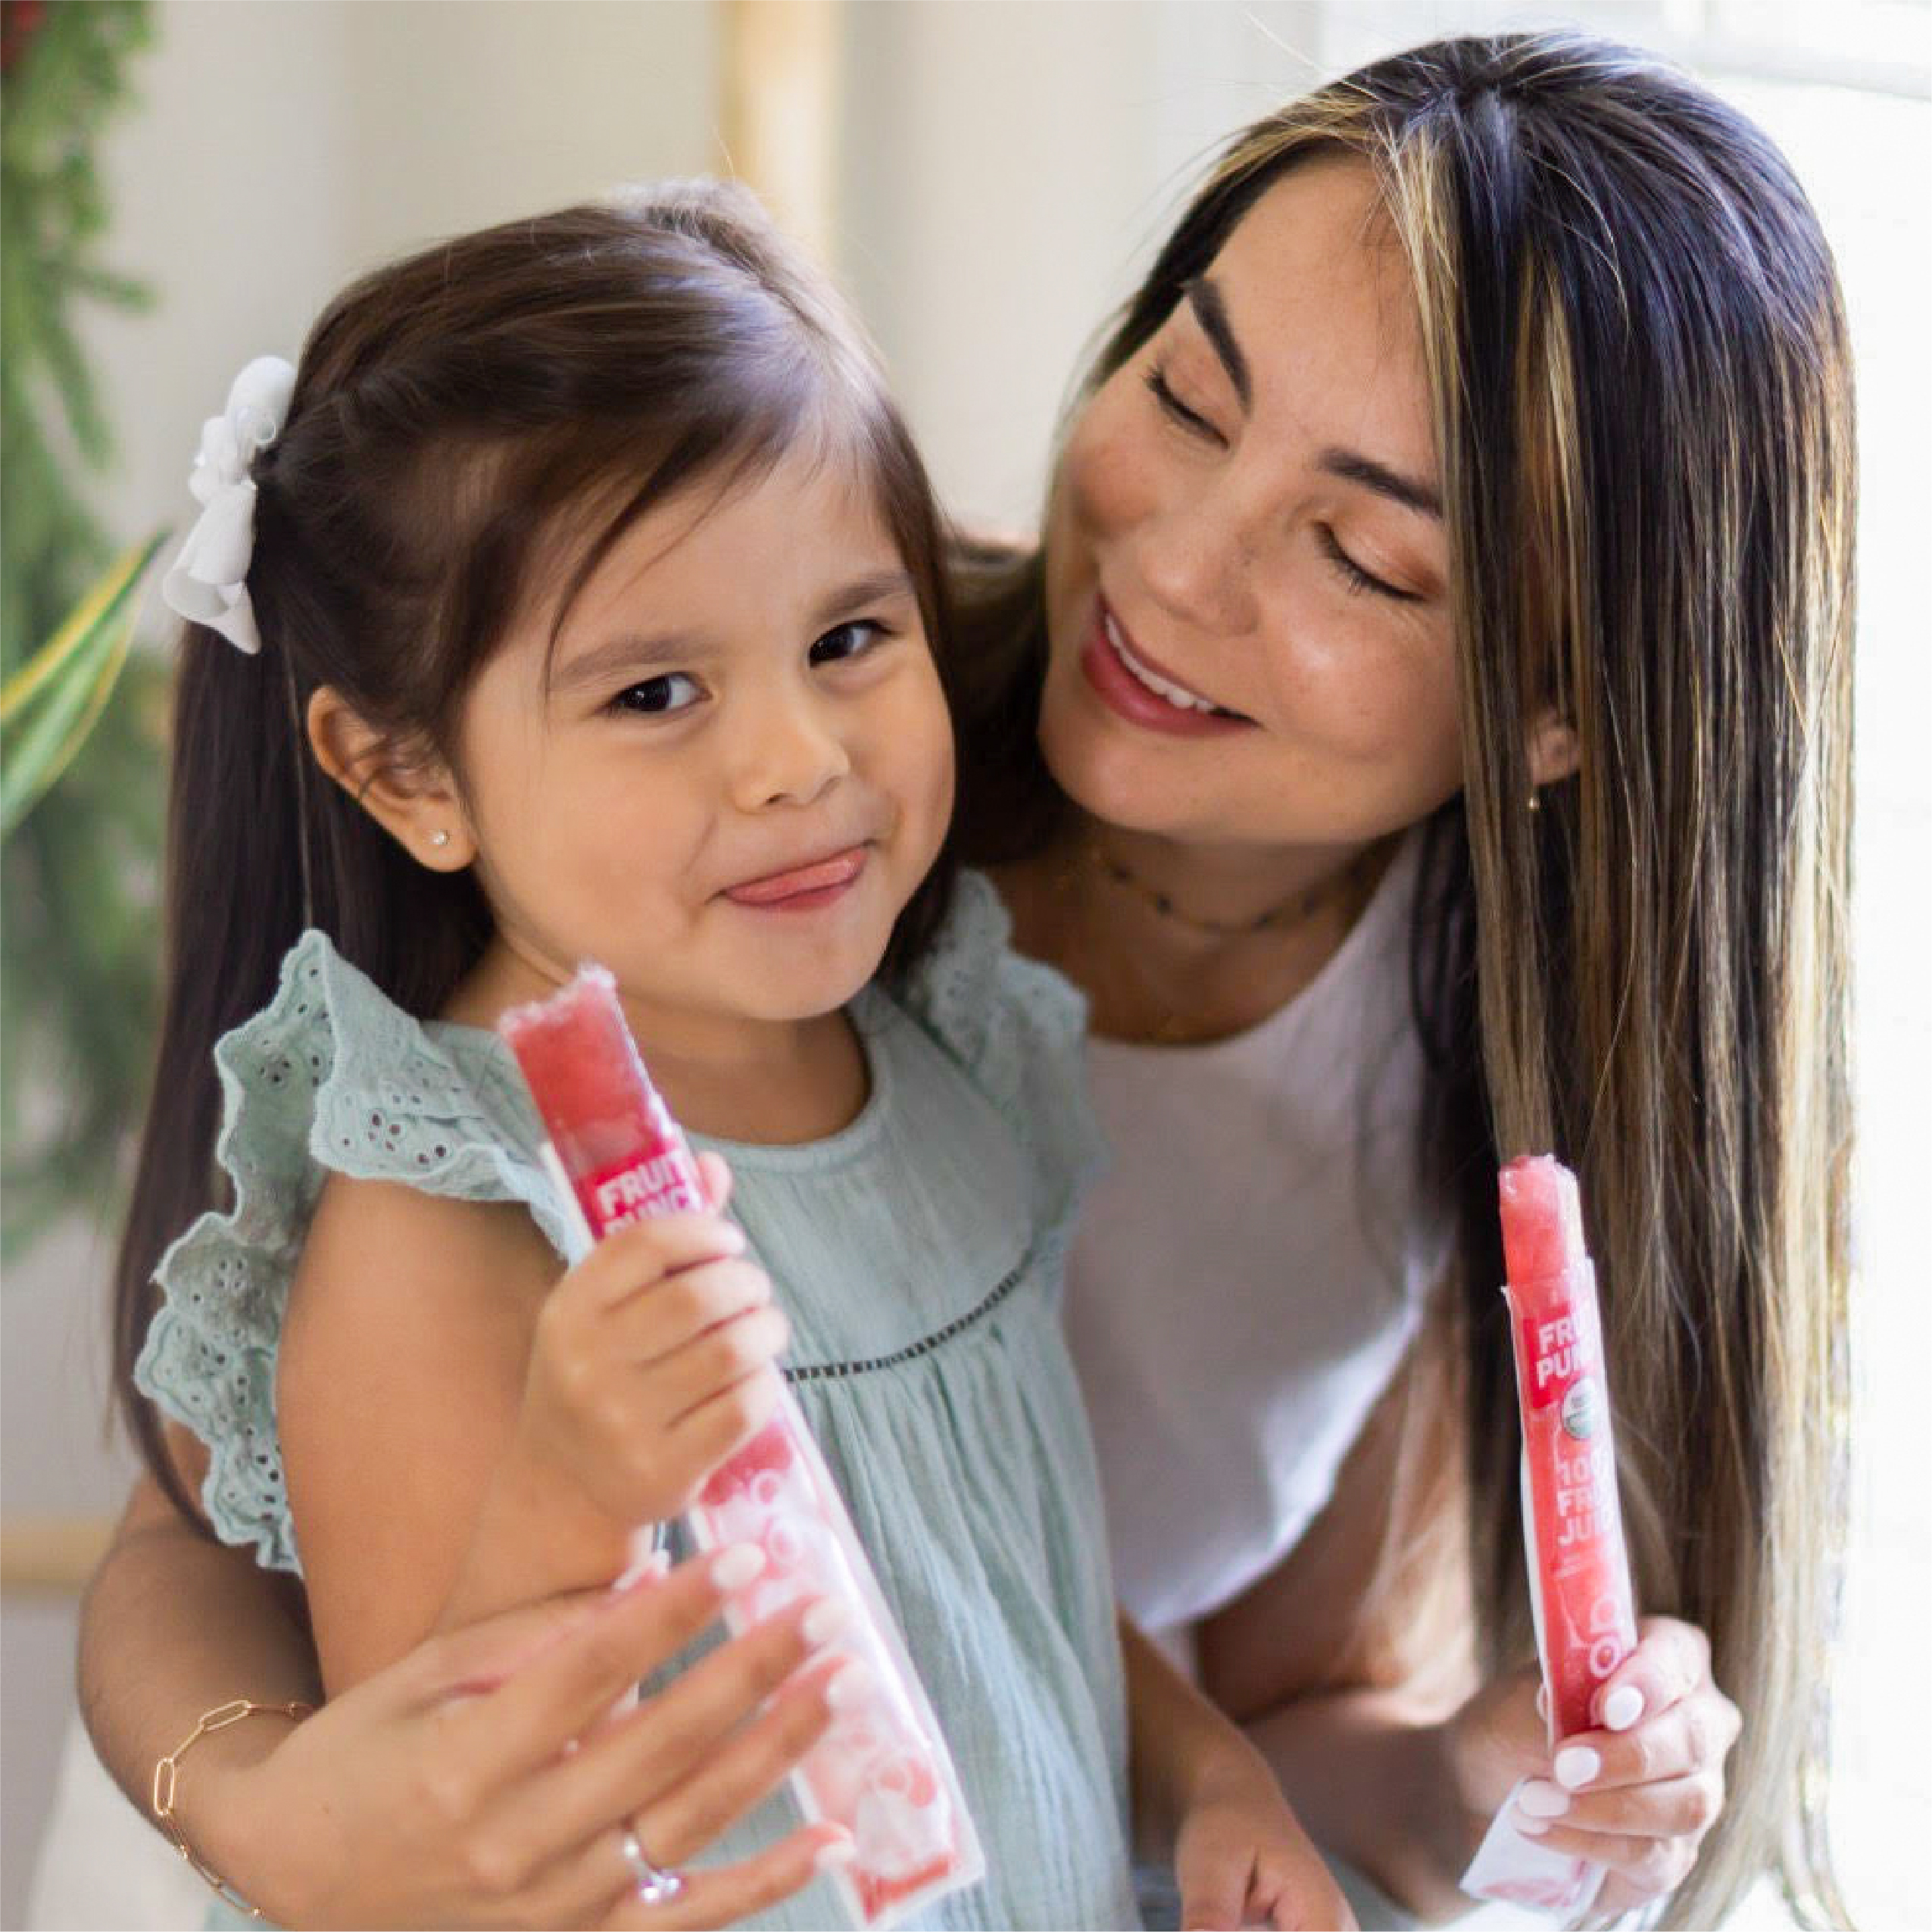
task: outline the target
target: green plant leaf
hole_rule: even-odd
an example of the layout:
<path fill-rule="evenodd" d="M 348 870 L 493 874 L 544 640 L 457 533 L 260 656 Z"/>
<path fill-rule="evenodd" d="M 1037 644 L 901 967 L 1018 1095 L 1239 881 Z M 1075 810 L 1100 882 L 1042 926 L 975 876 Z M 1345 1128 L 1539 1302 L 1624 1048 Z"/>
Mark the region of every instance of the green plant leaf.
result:
<path fill-rule="evenodd" d="M 126 662 L 139 607 L 136 591 L 167 533 L 164 530 L 126 550 L 92 587 L 51 639 L 0 689 L 0 730 L 5 732 L 4 769 L 0 769 L 0 838 L 9 834 L 64 771 L 99 716 Z"/>

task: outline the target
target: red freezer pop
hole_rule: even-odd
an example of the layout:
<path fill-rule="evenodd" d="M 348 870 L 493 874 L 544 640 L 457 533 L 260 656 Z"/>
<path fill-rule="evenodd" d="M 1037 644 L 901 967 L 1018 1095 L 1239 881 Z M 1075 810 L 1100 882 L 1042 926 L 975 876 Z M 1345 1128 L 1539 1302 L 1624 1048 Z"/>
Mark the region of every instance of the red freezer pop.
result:
<path fill-rule="evenodd" d="M 791 1774 L 793 1787 L 807 1818 L 838 1822 L 853 1834 L 856 1857 L 832 1877 L 854 1915 L 867 1926 L 882 1925 L 979 1878 L 984 1859 L 944 1742 L 844 1507 L 797 1404 L 788 1390 L 773 1421 L 713 1473 L 686 1519 L 701 1548 L 744 1541 L 761 1547 L 766 1568 L 729 1600 L 726 1614 L 735 1629 L 760 1621 L 805 1596 L 843 1601 L 851 1610 L 841 1646 L 867 1667 L 865 1693 L 841 1709 L 832 1728 Z M 708 1206 L 701 1176 L 685 1138 L 645 1072 L 607 971 L 588 966 L 553 999 L 504 1014 L 498 1028 L 518 1060 L 551 1139 L 548 1151 L 595 1240 L 642 1217 Z"/>
<path fill-rule="evenodd" d="M 1509 1283 L 1504 1291 L 1512 1312 L 1533 1548 L 1529 1553 L 1553 1741 L 1596 1727 L 1590 1703 L 1596 1689 L 1636 1646 L 1634 1606 L 1617 1490 L 1615 1456 L 1593 1269 L 1585 1250 L 1575 1177 L 1549 1156 L 1512 1160 L 1500 1175 L 1500 1206 Z"/>

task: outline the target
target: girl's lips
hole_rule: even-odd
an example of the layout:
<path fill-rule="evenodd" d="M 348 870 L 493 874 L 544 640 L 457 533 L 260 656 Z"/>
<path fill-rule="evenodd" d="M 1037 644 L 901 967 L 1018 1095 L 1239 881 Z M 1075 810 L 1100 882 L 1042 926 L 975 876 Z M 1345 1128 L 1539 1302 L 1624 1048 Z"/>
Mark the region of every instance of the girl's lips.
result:
<path fill-rule="evenodd" d="M 855 846 L 819 860 L 726 888 L 723 896 L 739 905 L 755 909 L 784 911 L 809 910 L 832 903 L 856 882 L 866 866 L 868 854 L 864 846 Z"/>
<path fill-rule="evenodd" d="M 1081 671 L 1097 695 L 1116 714 L 1141 727 L 1177 736 L 1220 737 L 1249 728 L 1250 719 L 1175 704 L 1152 689 L 1129 669 L 1107 635 L 1111 614 L 1103 599 L 1097 598 L 1080 654 Z"/>

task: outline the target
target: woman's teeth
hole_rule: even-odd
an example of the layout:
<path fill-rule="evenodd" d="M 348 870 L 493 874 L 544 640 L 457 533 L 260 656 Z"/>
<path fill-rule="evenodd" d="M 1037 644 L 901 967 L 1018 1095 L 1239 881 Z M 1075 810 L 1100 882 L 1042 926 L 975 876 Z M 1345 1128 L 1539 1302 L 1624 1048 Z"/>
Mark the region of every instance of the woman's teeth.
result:
<path fill-rule="evenodd" d="M 1103 613 L 1103 632 L 1111 649 L 1131 676 L 1143 686 L 1177 708 L 1228 718 L 1239 716 L 1154 672 L 1137 659 L 1125 645 L 1113 615 Z"/>

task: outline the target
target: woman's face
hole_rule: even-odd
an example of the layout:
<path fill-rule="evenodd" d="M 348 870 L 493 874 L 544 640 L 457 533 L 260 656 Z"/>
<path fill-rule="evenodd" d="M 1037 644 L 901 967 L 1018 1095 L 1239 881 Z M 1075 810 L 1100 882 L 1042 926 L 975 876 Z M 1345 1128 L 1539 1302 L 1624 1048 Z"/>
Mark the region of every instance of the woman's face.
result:
<path fill-rule="evenodd" d="M 1447 597 L 1447 554 L 1413 284 L 1366 167 L 1338 158 L 1297 167 L 1264 192 L 1156 334 L 1095 393 L 1075 424 L 1057 476 L 1046 538 L 1050 654 L 1040 726 L 1044 755 L 1069 795 L 1101 820 L 1186 840 L 1272 846 L 1356 844 L 1417 820 L 1451 795 L 1461 782 L 1455 666 Z"/>

